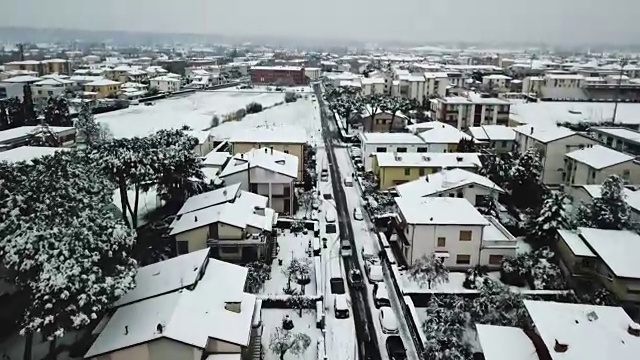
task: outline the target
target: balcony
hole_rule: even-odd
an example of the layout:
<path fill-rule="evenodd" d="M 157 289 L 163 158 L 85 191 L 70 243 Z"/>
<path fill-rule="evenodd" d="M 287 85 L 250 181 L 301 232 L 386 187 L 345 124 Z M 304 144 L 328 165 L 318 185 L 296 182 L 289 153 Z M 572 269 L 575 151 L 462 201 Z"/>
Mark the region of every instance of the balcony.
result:
<path fill-rule="evenodd" d="M 497 249 L 501 248 L 506 249 L 517 248 L 517 239 L 492 216 L 486 216 L 486 217 L 490 224 L 484 228 L 482 242 L 482 249 L 490 249 L 492 248 Z"/>

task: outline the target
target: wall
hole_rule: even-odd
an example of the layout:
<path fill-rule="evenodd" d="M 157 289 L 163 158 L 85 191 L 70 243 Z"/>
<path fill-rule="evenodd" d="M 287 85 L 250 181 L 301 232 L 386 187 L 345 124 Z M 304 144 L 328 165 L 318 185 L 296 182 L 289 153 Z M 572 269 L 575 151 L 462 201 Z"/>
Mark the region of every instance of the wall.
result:
<path fill-rule="evenodd" d="M 175 235 L 176 241 L 188 241 L 188 251 L 192 252 L 207 248 L 208 246 L 206 241 L 207 241 L 209 226 L 208 225 L 178 234 Z"/>
<path fill-rule="evenodd" d="M 242 347 L 238 345 L 230 343 L 215 339 L 210 338 L 206 346 L 206 351 L 213 353 L 241 353 Z"/>
<path fill-rule="evenodd" d="M 161 338 L 156 340 L 127 348 L 93 358 L 95 360 L 150 360 L 200 360 L 202 357 L 202 350 L 182 343 L 165 338 Z"/>
<path fill-rule="evenodd" d="M 412 245 L 407 262 L 411 264 L 422 256 L 434 253 L 436 251 L 449 252 L 449 258 L 444 258 L 444 263 L 448 268 L 455 269 L 466 269 L 474 266 L 479 263 L 479 258 L 480 248 L 483 230 L 483 226 L 443 225 L 408 225 L 405 230 L 405 234 Z M 470 255 L 470 264 L 466 265 L 456 264 L 456 256 L 461 254 Z M 459 241 L 460 230 L 470 230 L 472 233 L 472 241 Z M 437 237 L 444 237 L 446 241 L 445 247 L 437 247 Z"/>
<path fill-rule="evenodd" d="M 303 181 L 304 161 L 304 145 L 296 143 L 254 143 L 232 142 L 232 153 L 235 155 L 245 153 L 252 149 L 269 148 L 273 146 L 274 150 L 285 152 L 298 157 L 298 180 Z M 282 135 L 286 137 L 286 134 Z"/>
<path fill-rule="evenodd" d="M 443 169 L 440 167 L 388 167 L 381 168 L 377 166 L 378 165 L 373 163 L 372 170 L 379 178 L 380 189 L 384 190 L 396 185 L 407 182 L 419 179 L 421 176 L 425 176 L 432 173 L 437 173 Z M 471 172 L 476 172 L 475 168 L 469 168 L 461 167 L 464 169 Z M 457 168 L 454 166 L 449 166 L 448 169 Z M 408 170 L 408 176 L 405 171 L 405 170 Z"/>
<path fill-rule="evenodd" d="M 362 142 L 361 146 L 362 158 L 364 166 L 366 171 L 371 171 L 372 169 L 374 156 L 372 156 L 373 153 L 378 152 L 376 148 L 385 148 L 387 152 L 398 152 L 397 149 L 400 148 L 404 148 L 408 150 L 405 152 L 429 152 L 428 145 L 424 144 L 410 144 L 394 143 L 392 144 L 388 143 L 384 144 L 378 143 L 368 143 Z"/>

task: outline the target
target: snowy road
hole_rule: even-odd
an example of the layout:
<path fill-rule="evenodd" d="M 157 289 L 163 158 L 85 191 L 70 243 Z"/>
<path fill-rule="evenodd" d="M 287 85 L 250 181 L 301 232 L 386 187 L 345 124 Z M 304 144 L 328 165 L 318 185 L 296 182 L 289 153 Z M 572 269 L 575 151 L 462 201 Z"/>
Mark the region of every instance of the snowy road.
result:
<path fill-rule="evenodd" d="M 399 297 L 395 292 L 386 267 L 382 267 L 385 271 L 385 283 L 389 292 L 390 301 L 398 320 L 399 325 L 400 335 L 407 350 L 407 355 L 409 360 L 419 360 L 412 337 L 403 315 Z M 380 250 L 378 243 L 377 236 L 372 230 L 373 226 L 363 210 L 365 221 L 355 221 L 350 217 L 353 227 L 357 253 L 363 274 L 365 269 L 363 265 L 362 252 L 362 248 L 373 249 L 377 252 Z M 379 341 L 380 351 L 382 359 L 388 358 L 384 344 L 386 337 L 382 332 L 378 320 L 378 309 L 375 308 L 373 301 L 373 286 L 366 282 L 369 305 Z M 346 148 L 335 148 L 335 152 L 337 164 L 343 177 L 350 176 L 354 171 L 353 166 Z M 347 201 L 351 214 L 355 208 L 361 207 L 361 195 L 356 184 L 352 187 L 344 187 L 347 198 Z"/>

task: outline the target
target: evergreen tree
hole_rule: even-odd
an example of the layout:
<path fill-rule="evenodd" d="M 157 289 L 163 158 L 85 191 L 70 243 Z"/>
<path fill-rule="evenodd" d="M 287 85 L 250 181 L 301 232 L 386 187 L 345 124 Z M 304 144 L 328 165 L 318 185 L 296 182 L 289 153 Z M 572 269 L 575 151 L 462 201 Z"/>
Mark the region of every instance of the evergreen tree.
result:
<path fill-rule="evenodd" d="M 0 131 L 5 130 L 9 128 L 9 121 L 4 101 L 0 101 Z"/>
<path fill-rule="evenodd" d="M 31 133 L 31 137 L 29 145 L 39 147 L 62 147 L 62 142 L 59 137 L 55 132 L 51 130 L 49 126 L 45 124 L 39 124 Z"/>
<path fill-rule="evenodd" d="M 82 107 L 75 121 L 74 125 L 76 128 L 80 143 L 81 142 L 88 146 L 90 146 L 95 143 L 102 139 L 103 130 L 101 124 L 97 123 L 93 114 L 89 106 L 85 102 Z"/>
<path fill-rule="evenodd" d="M 541 211 L 532 215 L 525 225 L 527 232 L 527 236 L 530 241 L 534 243 L 546 244 L 556 237 L 557 230 L 562 229 L 569 229 L 573 227 L 571 216 L 566 210 L 565 205 L 567 202 L 566 194 L 559 192 L 548 192 L 544 198 Z"/>
<path fill-rule="evenodd" d="M 610 229 L 615 230 L 628 229 L 632 226 L 629 222 L 629 207 L 626 201 L 626 196 L 624 192 L 624 183 L 621 177 L 617 175 L 612 175 L 604 181 L 601 187 L 601 196 L 593 200 L 593 203 L 579 214 L 578 222 L 591 227 L 602 229 Z M 590 219 L 584 217 L 589 215 Z"/>
<path fill-rule="evenodd" d="M 435 254 L 425 255 L 420 258 L 408 269 L 409 277 L 422 285 L 426 285 L 430 290 L 432 285 L 436 285 L 450 281 L 449 280 L 449 272 L 441 258 L 435 256 Z"/>
<path fill-rule="evenodd" d="M 25 84 L 23 89 L 24 95 L 22 105 L 24 116 L 26 126 L 27 125 L 37 125 L 37 118 L 34 106 L 31 87 L 29 84 Z"/>
<path fill-rule="evenodd" d="M 473 139 L 467 138 L 461 138 L 457 146 L 456 151 L 456 152 L 465 153 L 473 153 L 477 152 L 476 145 Z"/>
<path fill-rule="evenodd" d="M 70 115 L 69 106 L 67 101 L 64 97 L 56 98 L 51 97 L 47 100 L 47 104 L 44 111 L 45 123 L 51 126 L 73 126 L 73 122 Z"/>
<path fill-rule="evenodd" d="M 7 113 L 9 121 L 9 128 L 15 128 L 20 127 L 25 125 L 24 113 L 22 109 L 22 104 L 19 99 L 16 97 L 8 100 L 7 109 Z"/>
<path fill-rule="evenodd" d="M 544 192 L 544 188 L 541 183 L 542 179 L 542 172 L 543 168 L 539 154 L 536 149 L 530 149 L 519 157 L 514 166 L 511 168 L 509 176 L 510 180 L 510 186 L 509 186 L 514 204 L 521 209 L 528 209 L 537 212 L 542 204 L 542 197 Z"/>

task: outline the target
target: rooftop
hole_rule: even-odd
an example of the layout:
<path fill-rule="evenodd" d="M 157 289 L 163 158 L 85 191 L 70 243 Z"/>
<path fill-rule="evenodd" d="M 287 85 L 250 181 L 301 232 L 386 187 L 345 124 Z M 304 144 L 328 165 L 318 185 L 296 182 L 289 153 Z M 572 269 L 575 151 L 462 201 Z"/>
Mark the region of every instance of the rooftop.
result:
<path fill-rule="evenodd" d="M 502 125 L 483 125 L 476 127 L 469 127 L 469 131 L 473 137 L 477 140 L 484 141 L 515 141 L 515 133 L 513 128 Z"/>
<path fill-rule="evenodd" d="M 16 139 L 26 137 L 32 134 L 36 130 L 37 126 L 23 126 L 21 127 L 5 130 L 0 131 L 0 144 Z M 67 127 L 49 126 L 49 129 L 54 132 L 59 133 L 66 131 L 75 130 L 75 127 Z"/>
<path fill-rule="evenodd" d="M 640 251 L 640 235 L 627 230 L 608 230 L 589 228 L 579 228 L 578 230 L 581 237 L 599 257 L 613 272 L 617 277 L 632 278 L 640 278 L 640 266 L 637 255 Z"/>
<path fill-rule="evenodd" d="M 411 153 L 374 153 L 377 159 L 378 166 L 383 167 L 411 167 L 448 168 L 480 168 L 482 165 L 477 153 L 419 153 L 415 152 Z"/>
<path fill-rule="evenodd" d="M 222 178 L 248 169 L 259 168 L 272 171 L 286 176 L 292 178 L 297 178 L 298 170 L 298 157 L 294 155 L 288 154 L 277 150 L 273 150 L 266 148 L 252 149 L 246 153 L 236 155 L 230 160 L 222 171 L 219 176 Z"/>
<path fill-rule="evenodd" d="M 22 76 L 17 76 L 2 80 L 2 82 L 9 83 L 21 83 L 36 82 L 42 80 L 41 78 L 29 75 L 20 75 Z"/>
<path fill-rule="evenodd" d="M 474 207 L 470 202 L 463 198 L 439 197 L 427 197 L 421 198 L 400 196 L 394 199 L 402 216 L 408 224 L 431 225 L 480 225 L 484 226 L 489 225 L 489 221 L 481 214 Z"/>
<path fill-rule="evenodd" d="M 280 131 L 276 129 L 261 128 L 246 129 L 245 131 L 239 132 L 229 139 L 229 142 L 234 143 L 253 143 L 266 144 L 273 143 L 296 144 L 303 144 L 307 143 L 307 134 L 304 128 L 291 126 L 286 129 L 286 132 Z"/>
<path fill-rule="evenodd" d="M 204 167 L 213 166 L 221 166 L 225 164 L 228 159 L 232 156 L 231 154 L 227 152 L 211 151 L 204 157 L 203 161 L 203 165 Z"/>
<path fill-rule="evenodd" d="M 497 80 L 502 80 L 502 79 L 506 80 L 510 80 L 511 78 L 511 77 L 501 74 L 490 74 L 492 75 L 487 75 L 483 77 L 483 81 L 484 79 Z"/>
<path fill-rule="evenodd" d="M 451 169 L 441 171 L 437 173 L 427 175 L 416 180 L 399 185 L 395 187 L 399 195 L 405 197 L 420 197 L 429 196 L 453 189 L 467 186 L 471 184 L 482 186 L 500 193 L 505 191 L 486 177 L 473 173 L 463 169 Z"/>
<path fill-rule="evenodd" d="M 291 66 L 254 66 L 250 68 L 252 69 L 250 70 L 259 70 L 278 71 L 299 71 L 303 70 L 303 67 Z"/>
<path fill-rule="evenodd" d="M 223 188 L 217 189 L 193 196 L 187 199 L 181 209 L 176 213 L 179 215 L 199 210 L 205 208 L 233 201 L 239 194 L 241 183 L 235 183 L 237 184 L 230 185 Z"/>
<path fill-rule="evenodd" d="M 565 156 L 572 159 L 585 164 L 595 169 L 602 169 L 622 163 L 633 160 L 634 157 L 601 145 L 593 145 L 567 153 Z"/>
<path fill-rule="evenodd" d="M 514 327 L 475 324 L 479 340 L 485 360 L 539 360 L 534 346 L 530 338 L 526 335 L 522 329 Z"/>
<path fill-rule="evenodd" d="M 627 140 L 635 143 L 640 144 L 640 132 L 620 127 L 595 127 L 590 129 L 590 131 L 594 131 L 600 133 L 602 133 Z"/>
<path fill-rule="evenodd" d="M 510 118 L 520 123 L 525 123 L 537 126 L 554 126 L 558 123 L 602 122 L 611 121 L 614 105 L 612 102 L 583 102 L 557 101 L 541 102 L 519 103 L 512 104 Z M 640 124 L 640 103 L 619 103 L 616 118 L 616 123 Z"/>
<path fill-rule="evenodd" d="M 413 145 L 425 144 L 424 140 L 418 136 L 414 134 L 408 133 L 364 133 L 363 131 L 360 135 L 362 142 L 366 144 L 400 144 Z"/>
<path fill-rule="evenodd" d="M 116 81 L 114 81 L 107 79 L 99 79 L 101 80 L 97 80 L 86 83 L 85 86 L 108 86 L 119 85 L 120 83 Z"/>
<path fill-rule="evenodd" d="M 591 250 L 584 242 L 578 233 L 568 230 L 563 230 L 561 229 L 557 231 L 559 235 L 567 245 L 573 254 L 577 256 L 586 257 L 597 257 Z"/>
<path fill-rule="evenodd" d="M 469 140 L 473 138 L 465 133 L 452 126 L 446 125 L 447 126 L 435 127 L 425 131 L 418 134 L 418 136 L 422 138 L 426 144 L 457 144 L 461 139 L 465 139 Z"/>
<path fill-rule="evenodd" d="M 514 127 L 513 130 L 526 136 L 534 139 L 542 143 L 548 143 L 554 141 L 577 134 L 576 132 L 565 127 L 553 125 L 541 126 L 525 125 Z"/>

